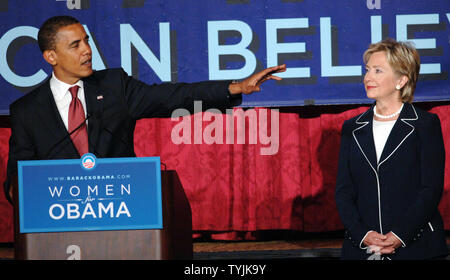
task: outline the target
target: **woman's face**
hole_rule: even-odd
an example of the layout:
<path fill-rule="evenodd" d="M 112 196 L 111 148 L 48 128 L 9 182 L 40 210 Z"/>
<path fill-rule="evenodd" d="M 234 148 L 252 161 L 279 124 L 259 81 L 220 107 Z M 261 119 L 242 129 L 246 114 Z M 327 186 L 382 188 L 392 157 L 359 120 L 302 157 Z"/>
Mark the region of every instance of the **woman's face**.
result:
<path fill-rule="evenodd" d="M 381 52 L 376 52 L 371 55 L 366 65 L 366 73 L 364 77 L 364 83 L 367 95 L 367 97 L 372 99 L 379 100 L 398 100 L 400 97 L 400 91 L 396 89 L 397 85 L 401 86 L 405 85 L 402 82 L 402 78 L 397 75 L 391 67 L 388 62 L 384 51 L 379 51 Z"/>

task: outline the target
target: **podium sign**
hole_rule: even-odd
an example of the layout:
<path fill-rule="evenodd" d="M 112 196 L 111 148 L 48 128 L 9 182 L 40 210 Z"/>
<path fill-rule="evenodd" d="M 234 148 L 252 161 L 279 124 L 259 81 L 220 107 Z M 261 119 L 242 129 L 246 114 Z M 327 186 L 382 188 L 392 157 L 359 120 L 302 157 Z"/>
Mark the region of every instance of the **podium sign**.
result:
<path fill-rule="evenodd" d="M 84 231 L 122 230 L 157 229 L 163 229 L 162 213 L 161 178 L 160 161 L 159 157 L 131 158 L 97 158 L 92 154 L 85 154 L 81 159 L 59 160 L 19 161 L 18 166 L 19 224 L 20 233 L 59 232 Z"/>

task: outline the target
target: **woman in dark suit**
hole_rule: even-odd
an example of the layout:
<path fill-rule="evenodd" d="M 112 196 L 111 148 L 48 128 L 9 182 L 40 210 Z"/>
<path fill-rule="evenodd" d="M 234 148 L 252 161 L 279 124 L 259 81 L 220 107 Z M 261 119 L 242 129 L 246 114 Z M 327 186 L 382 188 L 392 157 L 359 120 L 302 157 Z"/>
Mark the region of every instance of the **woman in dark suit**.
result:
<path fill-rule="evenodd" d="M 440 121 L 437 115 L 423 111 L 411 104 L 419 73 L 420 61 L 418 53 L 411 45 L 388 39 L 370 46 L 363 56 L 367 71 L 364 78 L 364 83 L 368 98 L 375 99 L 375 105 L 362 114 L 348 120 L 343 124 L 335 198 L 340 216 L 346 230 L 341 257 L 345 259 L 422 259 L 446 257 L 447 251 L 443 222 L 438 207 L 443 190 L 444 180 L 445 153 Z"/>

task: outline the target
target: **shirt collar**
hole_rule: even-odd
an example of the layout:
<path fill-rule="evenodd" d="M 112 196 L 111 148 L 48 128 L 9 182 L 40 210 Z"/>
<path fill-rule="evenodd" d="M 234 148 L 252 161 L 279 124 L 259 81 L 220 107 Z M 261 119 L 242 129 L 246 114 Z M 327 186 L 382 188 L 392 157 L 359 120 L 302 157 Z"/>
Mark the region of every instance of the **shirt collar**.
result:
<path fill-rule="evenodd" d="M 83 81 L 81 80 L 77 81 L 76 83 L 71 85 L 63 82 L 58 79 L 52 71 L 52 76 L 50 80 L 50 86 L 52 90 L 55 100 L 59 100 L 63 99 L 66 94 L 70 94 L 68 90 L 73 86 L 77 85 L 81 88 L 83 88 Z"/>

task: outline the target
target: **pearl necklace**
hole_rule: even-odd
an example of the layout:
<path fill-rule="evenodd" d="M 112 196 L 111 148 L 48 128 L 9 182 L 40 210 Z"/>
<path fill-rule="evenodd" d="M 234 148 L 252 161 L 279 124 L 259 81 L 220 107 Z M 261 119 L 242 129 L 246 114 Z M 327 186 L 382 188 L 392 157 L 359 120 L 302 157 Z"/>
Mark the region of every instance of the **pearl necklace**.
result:
<path fill-rule="evenodd" d="M 374 106 L 373 111 L 375 116 L 381 119 L 389 119 L 394 117 L 400 114 L 400 113 L 402 109 L 404 104 L 402 104 L 402 105 L 398 111 L 392 114 L 388 115 L 381 115 L 376 112 L 376 105 Z"/>

